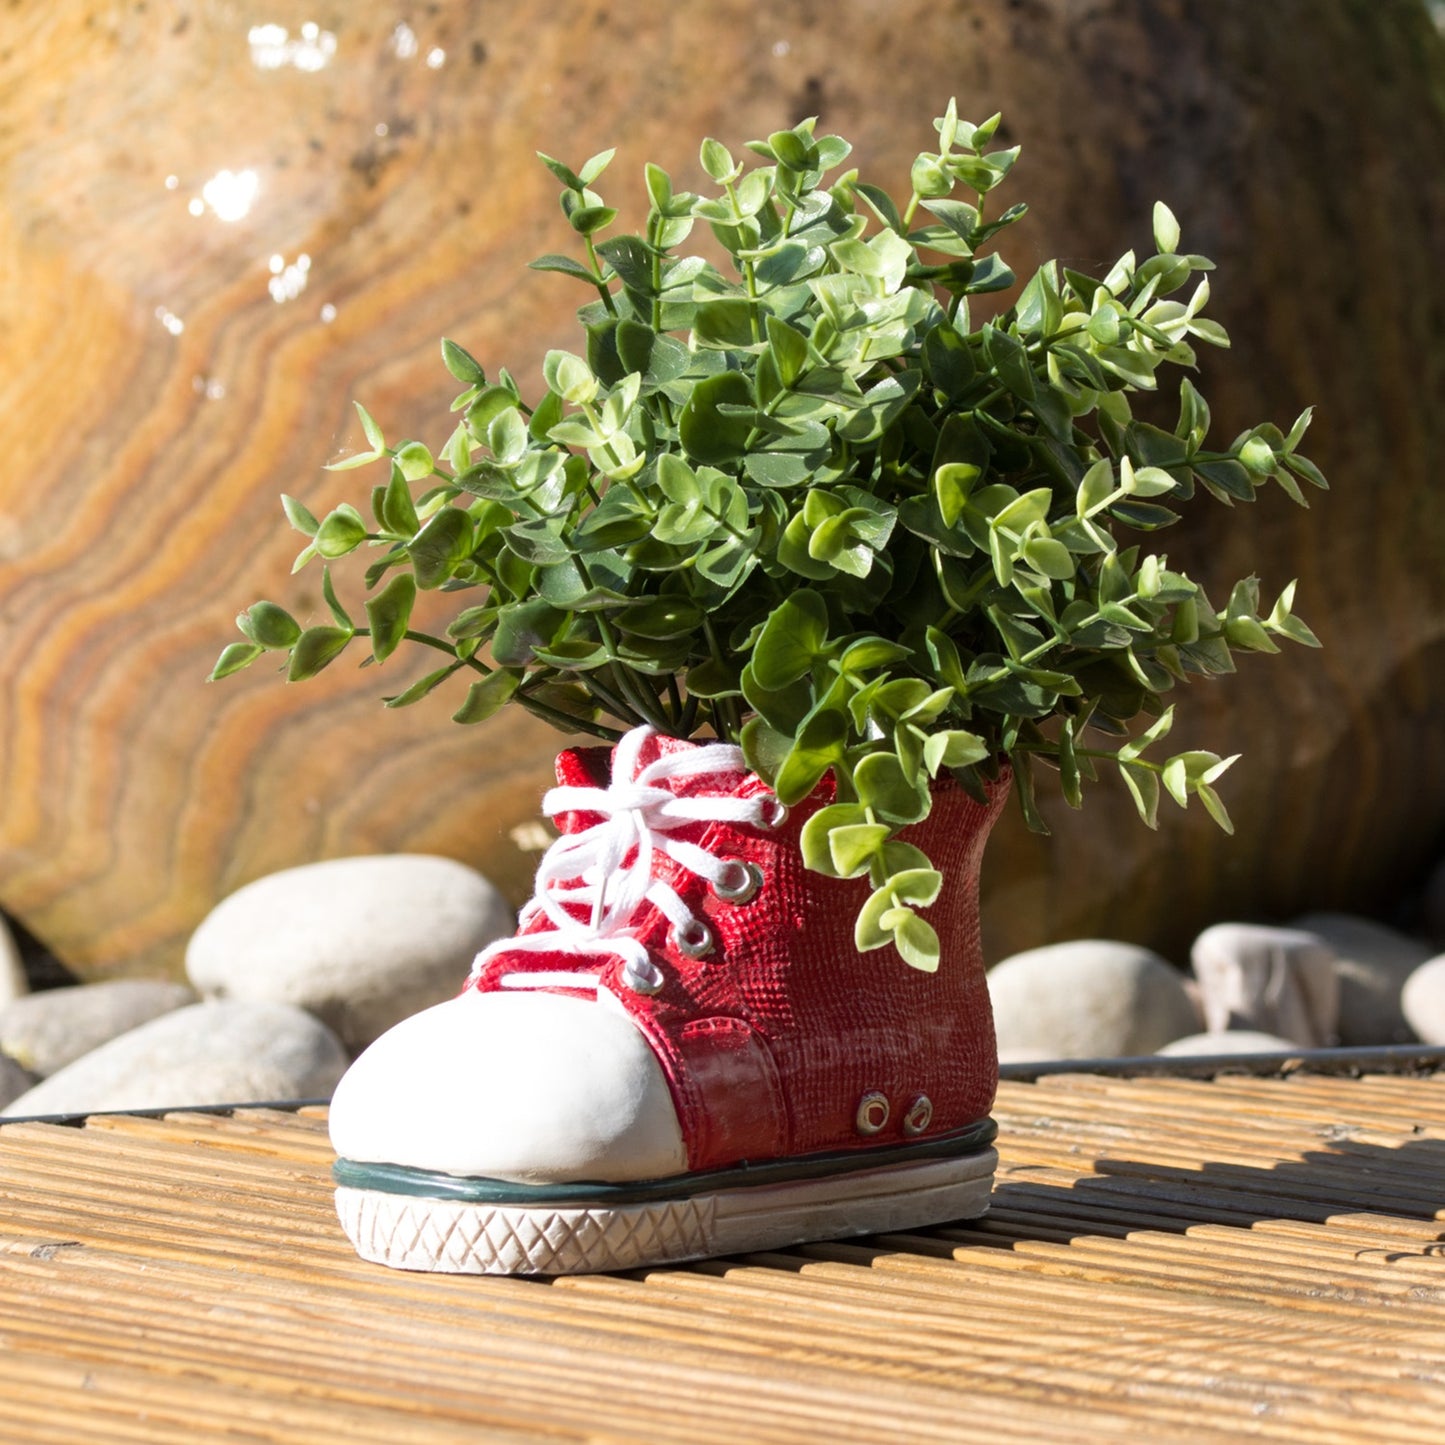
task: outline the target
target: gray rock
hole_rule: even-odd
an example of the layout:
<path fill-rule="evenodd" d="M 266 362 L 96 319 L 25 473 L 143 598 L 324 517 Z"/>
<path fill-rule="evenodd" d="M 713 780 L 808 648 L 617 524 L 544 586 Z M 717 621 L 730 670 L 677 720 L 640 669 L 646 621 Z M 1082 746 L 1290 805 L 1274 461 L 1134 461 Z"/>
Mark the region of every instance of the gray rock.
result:
<path fill-rule="evenodd" d="M 19 1063 L 0 1052 L 0 1110 L 33 1087 L 36 1081 Z"/>
<path fill-rule="evenodd" d="M 1340 985 L 1337 959 L 1332 949 L 1317 935 L 1296 930 L 1227 922 L 1207 929 L 1194 941 L 1191 961 L 1200 990 L 1202 1012 L 1208 1031 L 1249 1030 L 1293 1041 L 1293 1047 L 1322 1048 L 1337 1042 Z"/>
<path fill-rule="evenodd" d="M 19 947 L 3 916 L 0 914 L 0 1005 L 25 995 L 28 991 L 28 981 Z"/>
<path fill-rule="evenodd" d="M 1180 974 L 1158 955 L 1132 944 L 1102 940 L 1081 940 L 1038 947 L 1003 960 L 987 975 L 1001 1052 L 1012 1062 L 1151 1054 L 1171 1040 L 1197 1031 L 1200 1021 Z"/>
<path fill-rule="evenodd" d="M 206 997 L 284 1002 L 308 1010 L 332 1028 L 353 1051 L 358 1051 L 398 1021 L 458 993 L 475 954 L 487 943 L 512 931 L 515 918 L 499 892 L 475 870 L 449 859 L 425 855 L 382 855 L 325 861 L 276 873 L 247 885 L 220 903 L 195 931 L 187 951 L 187 974 Z"/>
<path fill-rule="evenodd" d="M 1227 1031 L 1197 1033 L 1171 1042 L 1157 1051 L 1160 1056 L 1182 1057 L 1220 1055 L 1298 1052 L 1299 1044 L 1270 1033 L 1243 1029 L 1232 1029 Z"/>
<path fill-rule="evenodd" d="M 1445 1045 L 1445 955 L 1440 955 L 1423 964 L 1411 973 L 1403 986 L 1401 1000 L 1404 1016 L 1422 1042 L 1433 1045 Z"/>
<path fill-rule="evenodd" d="M 328 1097 L 347 1065 L 347 1054 L 332 1031 L 303 1011 L 280 1003 L 226 1001 L 201 1003 L 163 1015 L 96 1048 L 15 1099 L 0 1112 L 7 1116 L 149 1109 Z"/>
<path fill-rule="evenodd" d="M 94 1048 L 158 1016 L 197 1002 L 196 992 L 187 985 L 157 980 L 111 980 L 84 985 L 49 989 L 20 998 L 0 1008 L 0 1049 L 38 1077 L 47 1077 Z"/>
<path fill-rule="evenodd" d="M 1416 1037 L 1401 1009 L 1401 992 L 1409 974 L 1433 956 L 1435 950 L 1372 920 L 1344 913 L 1322 912 L 1308 914 L 1293 920 L 1291 927 L 1318 935 L 1337 954 L 1340 985 L 1339 1016 L 1339 1042 L 1348 1047 L 1374 1046 L 1410 1042 Z"/>

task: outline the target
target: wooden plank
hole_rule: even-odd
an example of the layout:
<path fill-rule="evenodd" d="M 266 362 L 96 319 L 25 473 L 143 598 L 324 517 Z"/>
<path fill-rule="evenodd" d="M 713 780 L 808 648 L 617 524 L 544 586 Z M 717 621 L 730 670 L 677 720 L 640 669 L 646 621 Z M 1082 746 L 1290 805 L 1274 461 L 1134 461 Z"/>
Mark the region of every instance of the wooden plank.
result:
<path fill-rule="evenodd" d="M 1445 1401 L 1445 1143 L 1421 1129 L 1445 1115 L 1445 1078 L 1128 1079 L 1057 1075 L 1000 1089 L 1001 1170 L 990 1217 L 925 1231 L 622 1275 L 540 1281 L 403 1274 L 358 1261 L 333 1219 L 324 1110 L 97 1117 L 82 1127 L 18 1123 L 0 1128 L 0 1379 L 7 1442 L 338 1439 L 424 1445 L 480 1430 L 500 1441 L 1096 1440 L 1103 1430 L 1151 1440 L 1436 1441 Z"/>

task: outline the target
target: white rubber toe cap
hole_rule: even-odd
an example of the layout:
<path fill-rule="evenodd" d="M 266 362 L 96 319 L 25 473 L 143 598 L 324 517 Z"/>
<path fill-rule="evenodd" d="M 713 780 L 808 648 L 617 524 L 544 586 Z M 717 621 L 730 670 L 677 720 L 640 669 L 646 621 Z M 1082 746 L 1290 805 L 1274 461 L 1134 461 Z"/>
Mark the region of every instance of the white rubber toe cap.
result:
<path fill-rule="evenodd" d="M 386 1163 L 435 1172 L 535 1183 L 591 1180 L 613 1182 L 662 1177 L 686 1171 L 686 1152 L 668 1085 L 649 1044 L 624 1013 L 602 1000 L 538 992 L 468 992 L 407 1019 L 383 1035 L 357 1059 L 335 1090 L 330 1111 L 330 1135 L 338 1156 L 358 1162 Z"/>

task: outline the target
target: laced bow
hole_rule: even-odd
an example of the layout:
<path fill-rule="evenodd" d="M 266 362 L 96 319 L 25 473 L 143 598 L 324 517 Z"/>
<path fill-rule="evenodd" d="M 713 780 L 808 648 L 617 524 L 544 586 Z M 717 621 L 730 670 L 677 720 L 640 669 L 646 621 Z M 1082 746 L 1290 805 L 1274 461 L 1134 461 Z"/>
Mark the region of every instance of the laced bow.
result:
<path fill-rule="evenodd" d="M 640 751 L 655 732 L 645 725 L 628 732 L 615 747 L 612 782 L 605 788 L 558 786 L 543 796 L 543 811 L 548 817 L 570 812 L 600 815 L 601 821 L 581 831 L 556 838 L 544 854 L 537 871 L 534 894 L 520 914 L 522 929 L 544 915 L 552 926 L 494 942 L 479 954 L 471 972 L 474 979 L 497 955 L 541 952 L 589 957 L 613 955 L 623 959 L 622 983 L 635 991 L 651 995 L 663 987 L 663 974 L 632 930 L 645 903 L 666 916 L 677 938 L 695 937 L 704 928 L 673 887 L 654 875 L 654 857 L 658 852 L 718 888 L 741 867 L 737 860 L 720 858 L 699 845 L 673 835 L 676 829 L 699 822 L 729 822 L 761 827 L 776 826 L 778 805 L 769 793 L 743 798 L 731 791 L 682 796 L 666 785 L 677 779 L 748 772 L 740 747 L 713 743 L 665 755 L 639 767 Z M 503 974 L 498 983 L 504 988 L 597 987 L 596 973 L 535 970 Z"/>

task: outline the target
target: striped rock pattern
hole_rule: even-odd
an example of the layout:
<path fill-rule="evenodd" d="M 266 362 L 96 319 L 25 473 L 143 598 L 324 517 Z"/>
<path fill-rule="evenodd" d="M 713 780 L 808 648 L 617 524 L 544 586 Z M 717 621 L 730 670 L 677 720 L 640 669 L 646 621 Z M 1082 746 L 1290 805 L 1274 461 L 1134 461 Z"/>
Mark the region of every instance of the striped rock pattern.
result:
<path fill-rule="evenodd" d="M 1146 239 L 1151 201 L 1167 197 L 1192 245 L 1221 261 L 1216 310 L 1237 337 L 1228 375 L 1214 356 L 1203 379 L 1221 434 L 1319 402 L 1317 456 L 1338 490 L 1306 515 L 1274 495 L 1252 512 L 1182 529 L 1174 561 L 1220 579 L 1261 568 L 1272 590 L 1299 573 L 1301 608 L 1329 650 L 1260 665 L 1200 702 L 1186 742 L 1249 753 L 1228 791 L 1241 836 L 1229 845 L 1202 820 L 1171 821 L 1165 848 L 1130 819 L 1127 799 L 1102 791 L 1052 846 L 1006 830 L 994 844 L 990 932 L 996 953 L 1101 929 L 1166 948 L 1217 917 L 1369 905 L 1419 865 L 1445 799 L 1445 763 L 1434 739 L 1445 688 L 1445 520 L 1422 502 L 1445 437 L 1438 338 L 1445 330 L 1445 201 L 1437 168 L 1399 163 L 1445 150 L 1438 45 L 1411 7 L 1222 0 L 1207 10 L 1135 0 L 1088 8 L 1060 0 L 900 0 L 882 9 L 805 0 L 781 13 L 740 0 L 654 9 L 641 26 L 596 0 L 551 17 L 464 0 L 399 25 L 393 6 L 278 0 L 254 26 L 221 0 L 165 8 L 59 1 L 8 10 L 0 43 L 0 314 L 11 364 L 0 370 L 0 902 L 82 974 L 178 967 L 185 935 L 220 897 L 265 872 L 334 854 L 420 850 L 473 862 L 517 898 L 531 869 L 507 831 L 532 814 L 556 740 L 524 718 L 454 729 L 445 697 L 391 716 L 376 705 L 430 666 L 418 656 L 359 673 L 345 659 L 319 682 L 288 690 L 263 668 L 219 686 L 202 685 L 240 605 L 265 594 L 304 618 L 323 614 L 315 569 L 288 578 L 294 548 L 275 499 L 285 489 L 318 511 L 368 485 L 318 468 L 361 440 L 348 402 L 360 395 L 392 434 L 435 436 L 452 389 L 435 356 L 443 333 L 530 383 L 543 350 L 569 340 L 577 295 L 564 277 L 523 277 L 525 259 L 566 245 L 549 177 L 530 157 L 535 148 L 575 159 L 620 143 L 613 193 L 637 205 L 641 162 L 654 157 L 688 182 L 702 133 L 737 143 L 813 113 L 855 141 L 869 172 L 897 187 L 949 93 L 977 120 L 1000 108 L 1027 155 L 1014 188 L 1035 206 L 1012 261 L 1021 270 L 1050 254 L 1091 267 Z"/>

